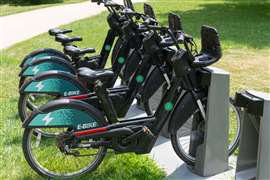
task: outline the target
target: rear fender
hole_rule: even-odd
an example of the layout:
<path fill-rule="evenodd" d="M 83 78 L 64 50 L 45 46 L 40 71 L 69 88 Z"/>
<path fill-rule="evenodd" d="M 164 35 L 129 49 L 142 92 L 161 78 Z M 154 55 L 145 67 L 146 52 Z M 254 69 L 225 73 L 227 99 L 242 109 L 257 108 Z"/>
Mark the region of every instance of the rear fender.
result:
<path fill-rule="evenodd" d="M 104 118 L 101 112 L 92 106 L 84 102 L 76 100 L 64 99 L 54 100 L 34 111 L 31 115 L 23 124 L 23 128 L 42 128 L 47 127 L 45 128 L 51 127 L 49 128 L 56 127 L 67 127 L 71 128 L 76 131 L 77 130 L 81 130 L 95 128 L 105 126 L 108 124 Z"/>
<path fill-rule="evenodd" d="M 67 56 L 62 52 L 55 49 L 47 48 L 42 48 L 44 49 L 39 49 L 35 51 L 34 51 L 25 57 L 24 58 L 20 65 L 20 67 L 24 67 L 25 65 L 29 64 L 35 60 L 39 58 L 40 58 L 48 56 L 55 56 L 65 59 L 65 60 L 70 61 L 70 58 Z"/>
<path fill-rule="evenodd" d="M 24 66 L 19 75 L 19 76 L 24 77 L 34 76 L 45 72 L 47 71 L 54 70 L 61 71 L 73 74 L 76 74 L 76 70 L 69 62 L 62 58 L 54 56 L 47 56 L 45 57 L 39 58 Z"/>
<path fill-rule="evenodd" d="M 43 73 L 34 77 L 34 78 L 27 82 L 21 87 L 20 92 L 21 94 L 26 93 L 38 93 L 51 94 L 58 95 L 63 97 L 84 94 L 88 92 L 87 88 L 73 75 L 68 73 L 56 71 L 49 71 L 44 73 Z"/>

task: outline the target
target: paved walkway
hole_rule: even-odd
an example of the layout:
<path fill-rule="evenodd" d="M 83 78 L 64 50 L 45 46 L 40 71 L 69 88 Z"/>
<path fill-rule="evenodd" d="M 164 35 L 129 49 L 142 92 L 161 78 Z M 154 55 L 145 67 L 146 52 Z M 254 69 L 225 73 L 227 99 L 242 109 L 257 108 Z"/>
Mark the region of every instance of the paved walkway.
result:
<path fill-rule="evenodd" d="M 31 11 L 17 14 L 1 17 L 0 18 L 0 49 L 6 48 L 14 44 L 19 42 L 33 37 L 37 35 L 48 31 L 48 29 L 72 22 L 77 20 L 98 14 L 105 9 L 103 5 L 98 5 L 95 3 L 91 3 L 91 1 L 81 3 L 65 5 L 61 6 L 52 7 L 41 9 Z M 123 0 L 114 0 L 118 3 L 123 3 Z M 138 2 L 144 0 L 133 0 L 133 2 Z"/>

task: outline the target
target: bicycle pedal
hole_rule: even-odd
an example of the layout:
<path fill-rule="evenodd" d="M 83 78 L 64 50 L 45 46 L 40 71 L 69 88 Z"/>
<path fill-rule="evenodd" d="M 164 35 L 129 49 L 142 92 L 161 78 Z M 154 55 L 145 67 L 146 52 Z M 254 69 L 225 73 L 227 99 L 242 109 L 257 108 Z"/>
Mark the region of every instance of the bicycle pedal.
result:
<path fill-rule="evenodd" d="M 144 133 L 149 136 L 154 137 L 156 137 L 154 135 L 148 127 L 144 126 L 143 129 Z"/>
<path fill-rule="evenodd" d="M 76 156 L 80 156 L 80 152 L 75 150 L 72 150 L 68 152 L 67 151 L 67 155 L 72 155 L 78 157 Z"/>
<path fill-rule="evenodd" d="M 141 130 L 138 131 L 133 134 L 122 140 L 123 143 L 127 143 L 129 141 L 142 135 L 146 135 L 152 137 L 154 137 L 154 135 L 148 127 L 144 126 L 143 126 Z"/>

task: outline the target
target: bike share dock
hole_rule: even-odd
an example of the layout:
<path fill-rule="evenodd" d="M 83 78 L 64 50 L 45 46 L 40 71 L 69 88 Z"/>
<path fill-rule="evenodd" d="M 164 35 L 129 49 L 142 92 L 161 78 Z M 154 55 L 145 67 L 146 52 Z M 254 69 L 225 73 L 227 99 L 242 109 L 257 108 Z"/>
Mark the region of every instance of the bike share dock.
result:
<path fill-rule="evenodd" d="M 270 133 L 270 94 L 263 93 L 255 91 L 245 91 L 237 94 L 235 98 L 237 106 L 241 107 L 242 119 L 242 130 L 240 139 L 239 154 L 237 159 L 236 178 L 237 180 L 256 179 L 270 179 L 270 173 L 269 169 L 270 165 L 270 139 L 269 141 Z"/>
<path fill-rule="evenodd" d="M 211 67 L 205 69 L 211 74 L 208 100 L 206 116 L 207 120 L 205 126 L 206 127 L 203 144 L 197 145 L 196 155 L 199 160 L 194 167 L 189 167 L 177 156 L 172 147 L 169 139 L 162 137 L 159 138 L 155 146 L 149 156 L 156 161 L 160 167 L 164 169 L 167 175 L 166 179 L 232 179 L 235 175 L 236 156 L 233 156 L 228 159 L 228 154 L 227 150 L 228 144 L 229 112 L 229 82 L 230 77 L 229 73 L 224 71 L 221 69 Z M 134 109 L 128 113 L 130 113 L 142 116 L 143 111 Z"/>

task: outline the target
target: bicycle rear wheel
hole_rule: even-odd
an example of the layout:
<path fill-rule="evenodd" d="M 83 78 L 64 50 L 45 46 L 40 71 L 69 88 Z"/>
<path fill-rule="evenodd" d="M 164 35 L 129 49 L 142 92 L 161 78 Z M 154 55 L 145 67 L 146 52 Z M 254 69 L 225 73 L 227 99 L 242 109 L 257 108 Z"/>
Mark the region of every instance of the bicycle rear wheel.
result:
<path fill-rule="evenodd" d="M 34 129 L 25 129 L 23 137 L 23 142 L 22 146 L 24 155 L 27 161 L 31 168 L 39 174 L 43 176 L 54 178 L 72 178 L 95 170 L 99 166 L 106 154 L 106 147 L 92 148 L 73 148 L 71 149 L 81 156 L 71 155 L 60 151 L 59 147 L 57 145 L 57 136 L 48 138 L 43 136 L 41 137 L 35 135 Z M 98 139 L 92 139 L 92 141 L 96 141 Z M 87 141 L 89 144 L 90 140 Z"/>

